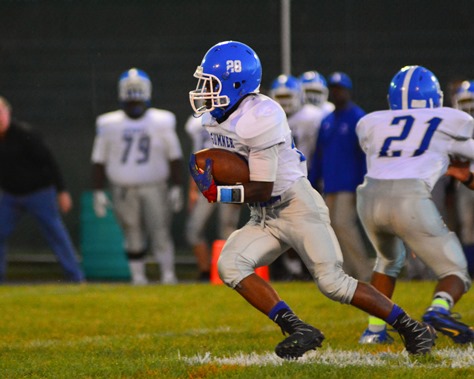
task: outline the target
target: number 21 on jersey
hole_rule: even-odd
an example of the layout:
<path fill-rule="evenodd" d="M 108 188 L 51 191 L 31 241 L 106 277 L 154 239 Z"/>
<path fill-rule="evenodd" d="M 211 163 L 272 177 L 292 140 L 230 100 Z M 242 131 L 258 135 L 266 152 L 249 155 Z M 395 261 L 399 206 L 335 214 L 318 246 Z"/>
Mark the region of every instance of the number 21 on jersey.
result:
<path fill-rule="evenodd" d="M 390 147 L 393 141 L 402 141 L 407 140 L 412 133 L 412 128 L 416 120 L 413 116 L 409 115 L 405 116 L 395 117 L 390 124 L 394 126 L 403 124 L 402 132 L 397 136 L 391 136 L 386 138 L 379 152 L 379 157 L 400 157 L 403 150 L 395 150 Z M 412 156 L 418 156 L 423 154 L 428 148 L 435 131 L 443 120 L 437 117 L 434 117 L 426 122 L 426 129 L 417 149 L 413 152 Z"/>

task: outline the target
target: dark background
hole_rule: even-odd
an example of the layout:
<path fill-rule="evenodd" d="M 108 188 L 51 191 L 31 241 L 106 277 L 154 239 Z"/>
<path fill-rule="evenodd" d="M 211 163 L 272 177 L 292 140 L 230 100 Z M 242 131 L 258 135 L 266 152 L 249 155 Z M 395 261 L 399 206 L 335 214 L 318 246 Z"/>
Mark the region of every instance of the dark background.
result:
<path fill-rule="evenodd" d="M 191 111 L 187 92 L 195 87 L 194 71 L 208 48 L 220 41 L 232 39 L 246 43 L 256 50 L 263 64 L 263 91 L 280 72 L 280 0 L 226 0 L 187 1 L 183 0 L 123 1 L 16 1 L 0 0 L 0 93 L 12 102 L 15 117 L 31 123 L 41 131 L 57 157 L 75 202 L 75 210 L 64 218 L 75 242 L 79 244 L 81 194 L 90 189 L 90 156 L 97 115 L 117 108 L 117 77 L 131 66 L 141 68 L 149 74 L 153 83 L 153 105 L 170 110 L 177 115 L 179 134 L 187 160 L 191 145 L 183 126 Z M 386 107 L 386 94 L 390 79 L 403 65 L 414 64 L 426 66 L 437 75 L 444 90 L 449 80 L 459 77 L 474 79 L 474 52 L 473 1 L 375 1 L 293 0 L 291 5 L 292 74 L 298 75 L 307 70 L 315 69 L 325 75 L 337 70 L 348 72 L 354 83 L 354 100 L 368 112 Z M 45 246 L 36 227 L 24 220 L 10 242 L 16 247 Z M 184 211 L 175 218 L 173 230 L 178 247 L 185 246 L 182 233 L 185 216 Z"/>

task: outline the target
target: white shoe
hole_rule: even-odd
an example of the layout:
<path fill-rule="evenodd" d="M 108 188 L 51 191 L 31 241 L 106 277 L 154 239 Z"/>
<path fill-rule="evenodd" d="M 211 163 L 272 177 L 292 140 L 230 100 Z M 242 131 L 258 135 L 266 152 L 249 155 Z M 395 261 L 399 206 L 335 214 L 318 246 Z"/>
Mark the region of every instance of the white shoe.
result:
<path fill-rule="evenodd" d="M 135 285 L 140 286 L 147 285 L 149 283 L 147 278 L 142 276 L 138 277 L 134 277 L 132 280 L 132 284 Z"/>
<path fill-rule="evenodd" d="M 175 273 L 171 272 L 167 272 L 162 275 L 161 283 L 164 284 L 172 285 L 173 284 L 177 284 L 178 282 Z"/>

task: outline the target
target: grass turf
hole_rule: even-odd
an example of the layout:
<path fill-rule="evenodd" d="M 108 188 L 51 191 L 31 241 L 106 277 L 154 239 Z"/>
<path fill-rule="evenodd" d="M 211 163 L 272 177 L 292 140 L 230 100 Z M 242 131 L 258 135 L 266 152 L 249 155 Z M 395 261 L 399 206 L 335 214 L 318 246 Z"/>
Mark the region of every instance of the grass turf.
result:
<path fill-rule="evenodd" d="M 435 378 L 474 377 L 474 355 L 472 347 L 455 345 L 447 337 L 440 335 L 432 356 L 415 358 L 407 355 L 398 336 L 394 335 L 396 343 L 389 346 L 373 346 L 359 345 L 357 341 L 367 322 L 367 316 L 353 307 L 333 302 L 324 297 L 311 282 L 275 283 L 276 289 L 301 318 L 321 329 L 326 337 L 322 348 L 306 354 L 304 358 L 294 362 L 284 362 L 273 354 L 274 347 L 283 337 L 278 328 L 264 315 L 255 310 L 228 287 L 202 284 L 181 284 L 174 286 L 155 285 L 136 287 L 125 284 L 106 284 L 66 285 L 62 284 L 8 285 L 0 287 L 0 378 L 321 378 Z M 430 301 L 434 282 L 399 282 L 394 299 L 413 316 L 419 319 Z M 455 309 L 463 315 L 463 322 L 474 324 L 473 294 L 468 292 Z"/>

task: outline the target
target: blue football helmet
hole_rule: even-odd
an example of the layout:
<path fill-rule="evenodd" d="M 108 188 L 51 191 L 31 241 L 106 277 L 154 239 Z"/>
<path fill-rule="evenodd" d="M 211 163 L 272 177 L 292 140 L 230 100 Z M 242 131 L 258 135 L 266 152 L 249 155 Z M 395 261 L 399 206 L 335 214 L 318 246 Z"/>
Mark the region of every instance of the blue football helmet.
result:
<path fill-rule="evenodd" d="M 212 46 L 205 55 L 201 63 L 197 68 L 194 75 L 198 80 L 197 86 L 195 90 L 189 92 L 190 102 L 195 114 L 199 115 L 209 111 L 213 117 L 219 118 L 225 115 L 226 111 L 233 107 L 241 98 L 250 93 L 254 93 L 258 92 L 261 83 L 262 71 L 260 60 L 256 53 L 248 46 L 240 42 L 234 41 L 225 41 Z"/>
<path fill-rule="evenodd" d="M 314 104 L 312 105 L 320 106 L 326 102 L 328 98 L 328 91 L 326 79 L 321 74 L 316 71 L 308 71 L 299 76 L 299 80 L 300 79 L 303 92 L 303 99 L 305 103 Z"/>
<path fill-rule="evenodd" d="M 425 108 L 432 108 L 441 107 L 443 103 L 443 92 L 441 91 L 439 81 L 433 73 L 424 67 L 415 65 L 413 66 L 405 66 L 395 75 L 390 83 L 388 94 L 388 100 L 390 109 L 395 110 L 402 109 Z"/>
<path fill-rule="evenodd" d="M 464 81 L 458 89 L 454 95 L 454 106 L 459 109 L 468 113 L 472 116 L 474 116 L 474 81 Z"/>
<path fill-rule="evenodd" d="M 131 68 L 120 75 L 118 83 L 118 97 L 120 102 L 144 102 L 148 103 L 151 101 L 152 85 L 149 76 L 142 70 L 135 68 Z"/>
<path fill-rule="evenodd" d="M 300 109 L 302 105 L 303 101 L 303 93 L 301 83 L 299 79 L 293 76 L 289 75 L 279 75 L 271 84 L 269 94 L 271 98 L 272 98 L 280 104 L 286 114 L 290 115 L 294 113 Z"/>

